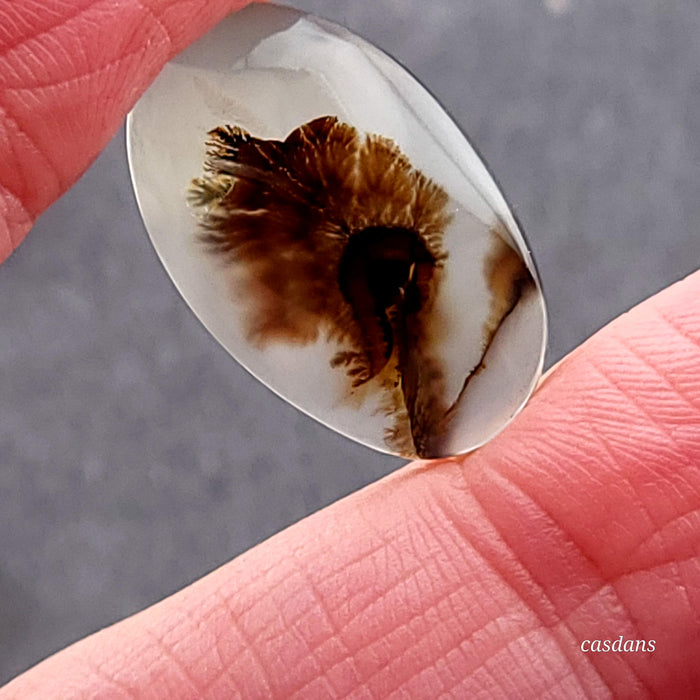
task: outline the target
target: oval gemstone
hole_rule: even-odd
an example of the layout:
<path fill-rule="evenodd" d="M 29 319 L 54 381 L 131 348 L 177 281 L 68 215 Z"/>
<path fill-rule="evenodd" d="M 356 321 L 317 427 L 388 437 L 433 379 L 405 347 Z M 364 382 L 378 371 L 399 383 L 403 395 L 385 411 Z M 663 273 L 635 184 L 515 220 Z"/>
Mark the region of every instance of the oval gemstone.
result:
<path fill-rule="evenodd" d="M 232 15 L 168 65 L 128 117 L 128 142 L 131 173 L 141 212 L 156 250 L 179 291 L 202 322 L 235 359 L 279 395 L 329 427 L 375 449 L 408 457 L 442 457 L 471 451 L 500 431 L 525 404 L 540 375 L 546 340 L 546 312 L 540 285 L 523 237 L 501 193 L 468 141 L 429 93 L 390 57 L 338 25 L 285 7 L 261 3 Z"/>

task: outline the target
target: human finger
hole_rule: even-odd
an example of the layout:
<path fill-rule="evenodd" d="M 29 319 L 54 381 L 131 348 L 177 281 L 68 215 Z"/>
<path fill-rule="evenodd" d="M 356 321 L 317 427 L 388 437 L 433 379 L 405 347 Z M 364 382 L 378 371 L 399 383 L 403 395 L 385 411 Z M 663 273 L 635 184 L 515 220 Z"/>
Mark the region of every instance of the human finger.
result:
<path fill-rule="evenodd" d="M 466 458 L 414 464 L 293 526 L 174 596 L 53 656 L 0 691 L 0 699 L 42 697 L 384 697 L 398 692 L 410 697 L 493 695 L 498 696 L 689 696 L 700 687 L 697 659 L 700 652 L 700 334 L 700 274 L 695 274 L 622 316 L 573 353 L 551 373 L 523 412 L 498 438 Z M 593 640 L 616 642 L 621 636 L 633 649 L 593 651 Z"/>
<path fill-rule="evenodd" d="M 77 180 L 113 136 L 130 108 L 170 58 L 233 10 L 243 7 L 249 0 L 51 0 L 0 0 L 0 262 L 10 255 L 29 230 L 37 217 Z"/>

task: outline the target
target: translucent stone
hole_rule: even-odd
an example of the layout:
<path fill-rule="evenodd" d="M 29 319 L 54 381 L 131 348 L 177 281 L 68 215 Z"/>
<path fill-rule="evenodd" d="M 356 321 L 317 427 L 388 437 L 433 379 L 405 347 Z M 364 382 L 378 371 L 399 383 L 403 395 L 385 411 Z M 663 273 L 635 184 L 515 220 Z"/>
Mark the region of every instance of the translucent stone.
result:
<path fill-rule="evenodd" d="M 181 294 L 211 333 L 246 368 L 280 396 L 329 427 L 375 449 L 409 457 L 438 457 L 467 452 L 489 440 L 513 418 L 532 393 L 541 371 L 546 337 L 546 313 L 539 282 L 523 237 L 502 195 L 470 144 L 432 96 L 394 60 L 342 27 L 286 7 L 254 4 L 231 16 L 166 67 L 129 116 L 128 141 L 132 177 L 142 215 L 156 250 Z"/>

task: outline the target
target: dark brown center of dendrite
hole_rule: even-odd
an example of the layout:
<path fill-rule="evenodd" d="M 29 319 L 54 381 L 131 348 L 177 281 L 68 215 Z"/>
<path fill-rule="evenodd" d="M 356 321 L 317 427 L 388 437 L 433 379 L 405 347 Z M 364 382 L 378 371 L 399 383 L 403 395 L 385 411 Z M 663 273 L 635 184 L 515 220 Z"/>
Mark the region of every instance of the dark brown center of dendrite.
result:
<path fill-rule="evenodd" d="M 340 288 L 345 298 L 352 308 L 355 319 L 361 330 L 370 363 L 370 375 L 374 376 L 383 368 L 392 353 L 395 343 L 406 341 L 406 337 L 396 338 L 397 333 L 404 337 L 408 318 L 419 313 L 426 301 L 425 297 L 436 260 L 419 234 L 406 228 L 377 226 L 366 228 L 351 235 L 340 261 L 338 279 Z"/>

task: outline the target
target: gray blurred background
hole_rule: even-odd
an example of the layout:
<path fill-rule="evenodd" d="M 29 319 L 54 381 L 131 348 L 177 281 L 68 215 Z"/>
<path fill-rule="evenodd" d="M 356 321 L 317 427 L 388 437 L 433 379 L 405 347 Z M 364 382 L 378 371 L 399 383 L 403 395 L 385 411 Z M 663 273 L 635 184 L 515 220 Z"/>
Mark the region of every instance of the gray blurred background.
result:
<path fill-rule="evenodd" d="M 121 131 L 82 180 L 38 222 L 30 236 L 0 270 L 0 682 L 68 643 L 159 600 L 293 522 L 395 469 L 401 462 L 353 444 L 298 413 L 252 379 L 209 336 L 176 293 L 150 246 L 131 192 L 123 136 Z M 616 315 L 700 265 L 700 171 L 700 4 L 693 0 L 662 3 L 657 0 L 502 0 L 495 2 L 468 0 L 298 0 L 294 5 L 341 22 L 394 55 L 434 93 L 467 132 L 496 175 L 525 229 L 542 277 L 551 315 L 550 365 Z"/>

